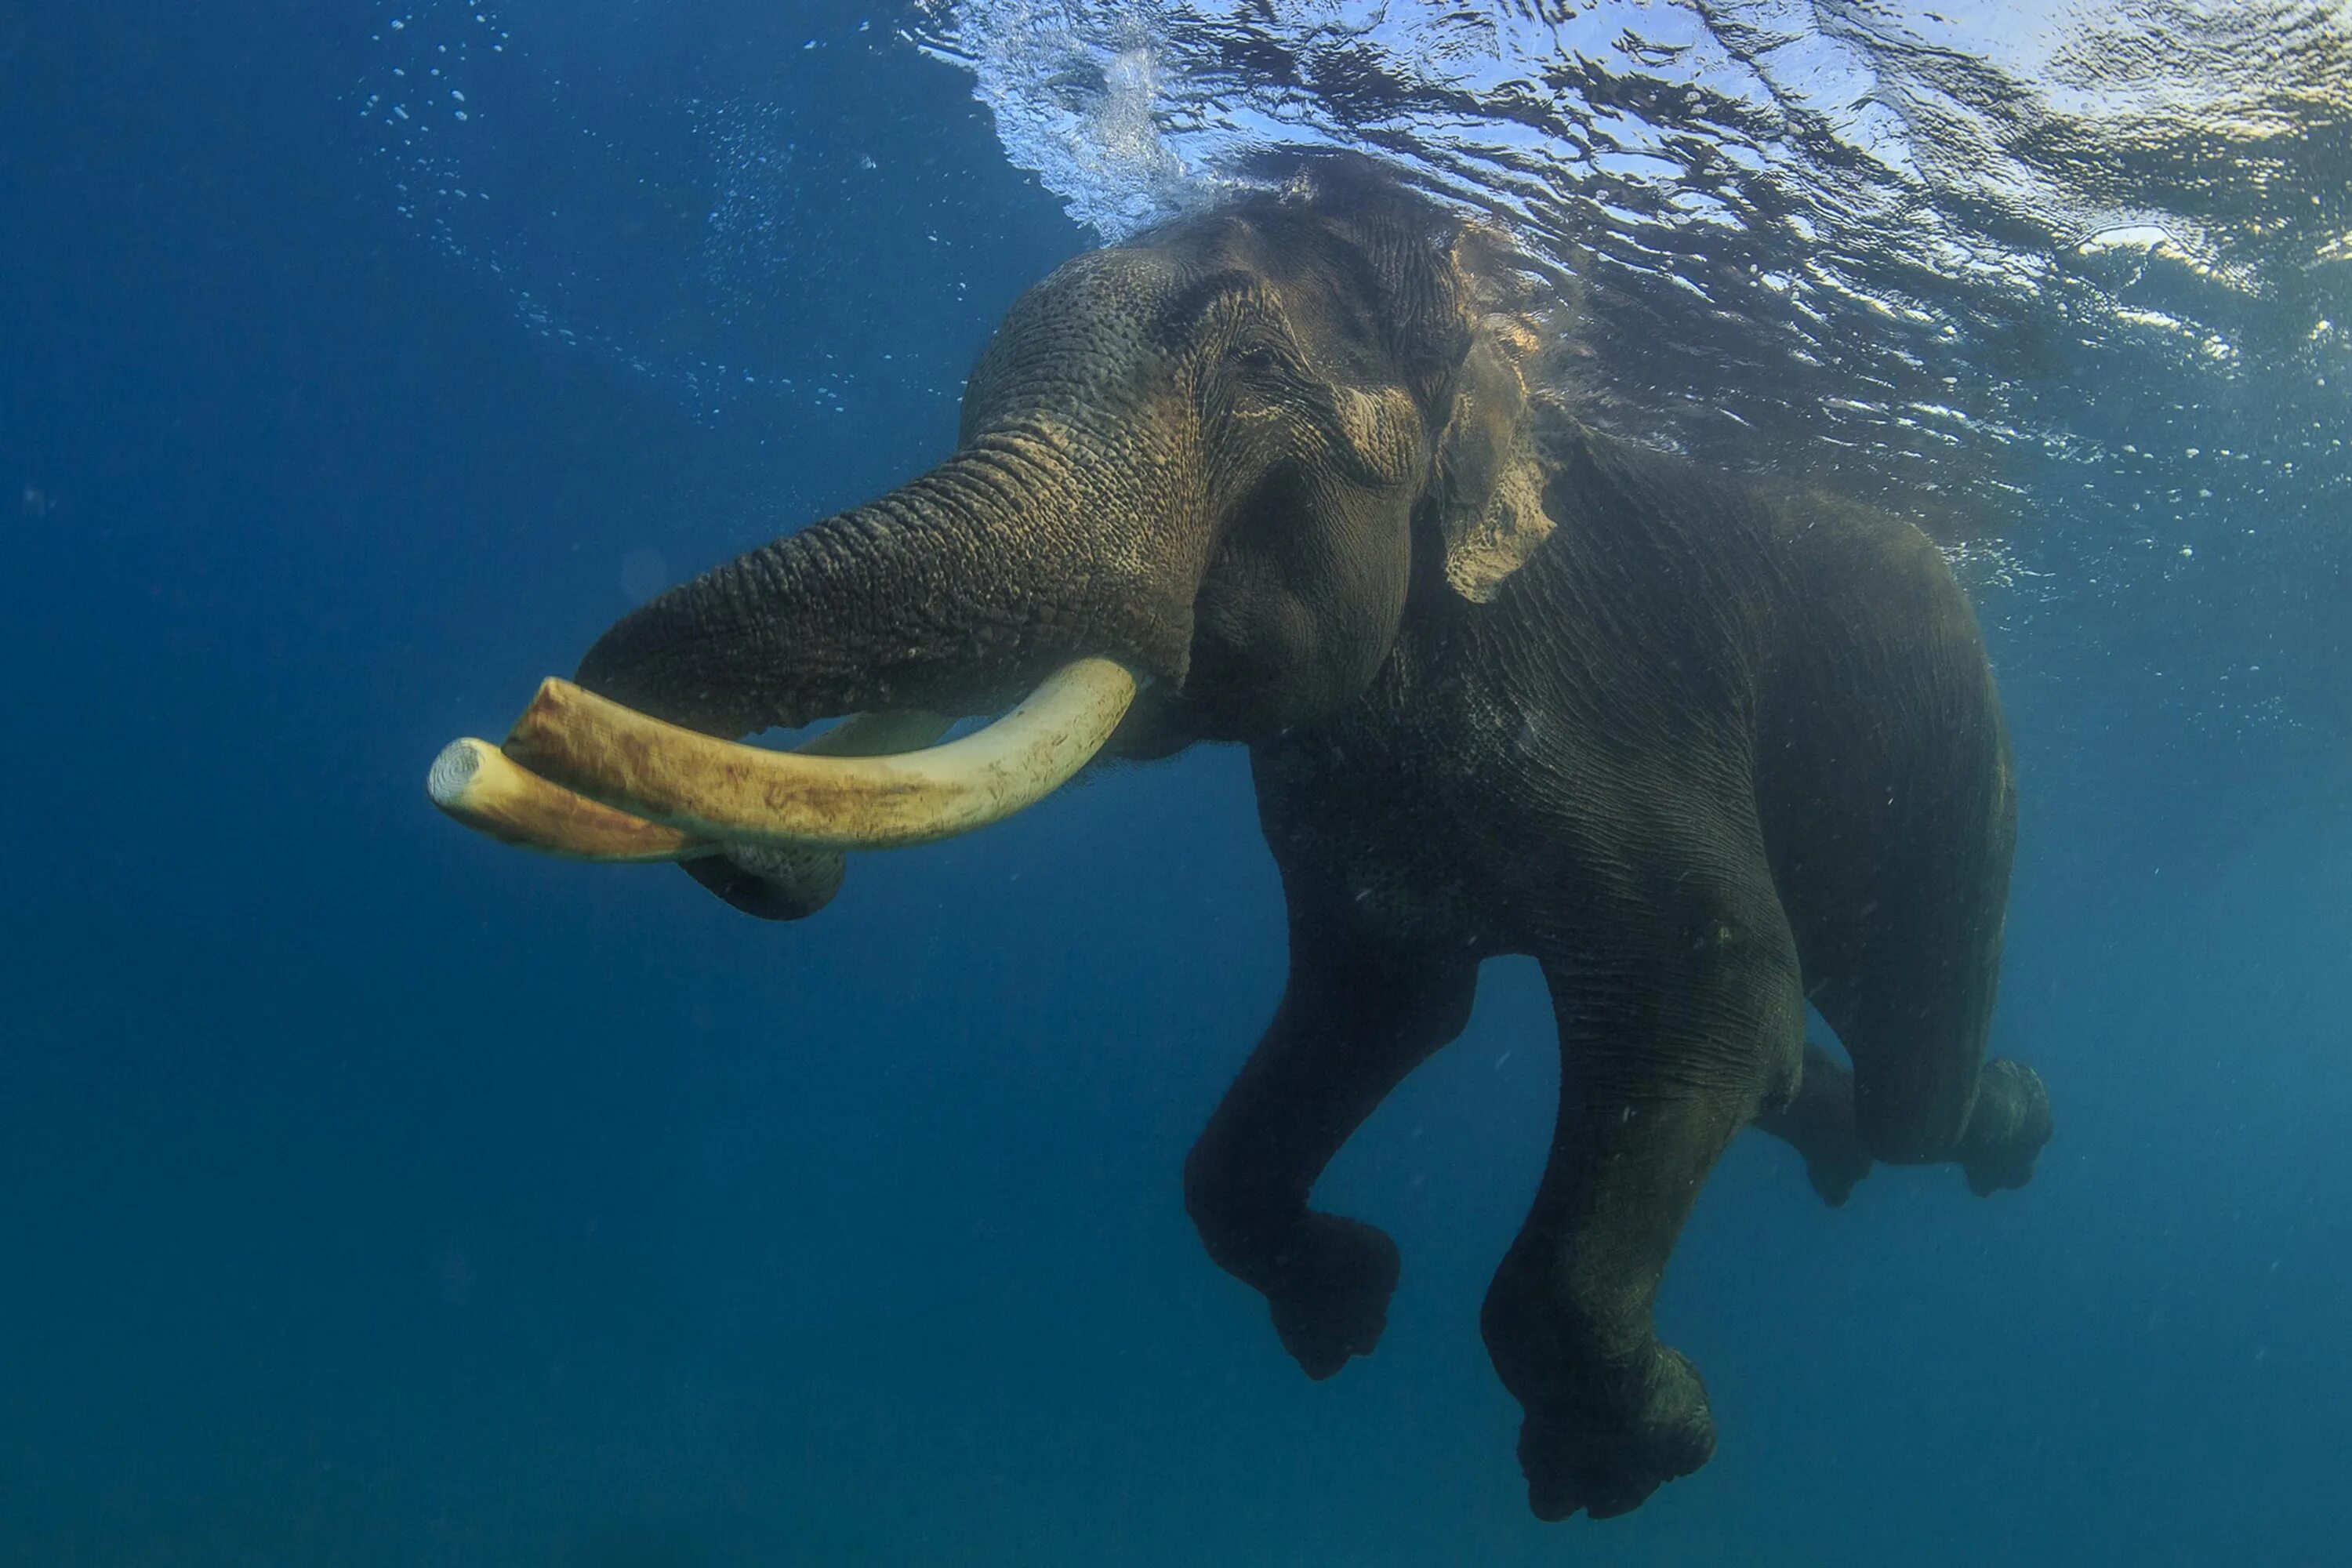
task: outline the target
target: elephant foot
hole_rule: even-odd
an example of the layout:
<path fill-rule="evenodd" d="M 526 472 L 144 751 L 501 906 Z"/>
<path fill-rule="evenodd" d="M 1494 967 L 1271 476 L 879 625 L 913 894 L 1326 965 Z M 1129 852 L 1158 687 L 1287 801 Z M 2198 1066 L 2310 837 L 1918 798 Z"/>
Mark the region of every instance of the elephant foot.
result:
<path fill-rule="evenodd" d="M 1640 1506 L 1660 1485 L 1697 1470 L 1713 1454 L 1717 1436 L 1703 1383 L 1689 1359 L 1669 1348 L 1654 1345 L 1644 1364 L 1609 1378 L 1606 1390 L 1569 1405 L 1529 1410 L 1522 1426 L 1517 1450 L 1533 1512 L 1547 1522 L 1564 1520 L 1580 1510 L 1595 1520 L 1624 1514 Z"/>
<path fill-rule="evenodd" d="M 2003 1058 L 1984 1065 L 1978 1097 L 1958 1156 L 1972 1192 L 1980 1196 L 2024 1185 L 2032 1175 L 2036 1157 L 2053 1135 L 2053 1123 L 2046 1089 L 2033 1069 Z"/>
<path fill-rule="evenodd" d="M 1818 1196 L 1830 1207 L 1843 1206 L 1858 1183 L 1870 1173 L 1874 1162 L 1856 1146 L 1830 1153 L 1814 1153 L 1808 1158 L 1806 1165 L 1809 1181 Z"/>
<path fill-rule="evenodd" d="M 1401 1257 L 1392 1240 L 1377 1227 L 1338 1216 L 1309 1212 L 1294 1240 L 1279 1258 L 1281 1280 L 1267 1292 L 1274 1325 L 1285 1346 L 1309 1377 L 1321 1382 L 1338 1373 L 1351 1356 L 1370 1355 L 1384 1331 L 1388 1307 L 1401 1271 Z"/>

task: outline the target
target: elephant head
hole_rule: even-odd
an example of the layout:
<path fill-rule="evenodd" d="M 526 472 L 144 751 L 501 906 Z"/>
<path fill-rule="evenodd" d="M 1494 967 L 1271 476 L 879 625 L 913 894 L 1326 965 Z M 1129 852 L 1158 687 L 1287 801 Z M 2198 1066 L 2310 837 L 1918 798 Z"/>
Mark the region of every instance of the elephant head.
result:
<path fill-rule="evenodd" d="M 1539 340 L 1524 306 L 1534 291 L 1488 231 L 1381 182 L 1332 169 L 1068 262 L 1015 302 L 969 377 L 956 451 L 889 494 L 723 563 L 622 618 L 585 655 L 577 683 L 626 707 L 723 739 L 862 710 L 990 713 L 1076 660 L 1111 661 L 1142 689 L 1108 742 L 1114 754 L 1159 756 L 1202 740 L 1246 742 L 1334 715 L 1372 679 L 1415 598 L 1486 600 L 1549 530 L 1527 441 L 1528 363 Z M 710 858 L 689 866 L 721 895 L 759 914 L 798 915 L 823 902 L 838 875 L 821 854 L 793 862 L 789 827 L 762 834 L 786 858 Z M 631 798 L 592 769 L 548 770 L 592 796 Z M 740 822 L 710 825 L 718 837 L 743 836 Z"/>

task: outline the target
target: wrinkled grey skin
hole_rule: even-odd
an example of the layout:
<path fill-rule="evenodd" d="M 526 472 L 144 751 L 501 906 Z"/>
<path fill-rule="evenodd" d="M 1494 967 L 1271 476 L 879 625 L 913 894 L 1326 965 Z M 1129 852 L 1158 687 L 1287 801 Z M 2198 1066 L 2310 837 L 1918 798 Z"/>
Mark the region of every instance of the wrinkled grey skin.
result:
<path fill-rule="evenodd" d="M 586 656 L 583 683 L 658 714 L 729 736 L 885 706 L 985 712 L 1074 656 L 1113 656 L 1150 679 L 1114 750 L 1154 756 L 1202 740 L 1245 742 L 1289 908 L 1290 980 L 1273 1022 L 1186 1164 L 1185 1200 L 1214 1259 L 1266 1296 L 1284 1344 L 1318 1379 L 1375 1346 L 1400 1264 L 1385 1234 L 1307 1205 L 1326 1163 L 1391 1087 L 1464 1026 L 1481 959 L 1531 953 L 1553 992 L 1562 1058 L 1557 1131 L 1534 1207 L 1487 1292 L 1482 1326 L 1497 1371 L 1527 1412 L 1518 1453 L 1539 1516 L 1620 1514 L 1709 1458 L 1715 1432 L 1698 1373 L 1652 1330 L 1657 1283 L 1699 1186 L 1734 1134 L 1753 1122 L 1797 1145 L 1822 1197 L 1838 1204 L 1874 1161 L 1958 1162 L 1979 1194 L 2023 1183 L 2052 1124 L 2032 1072 L 1983 1057 L 2014 831 L 2010 765 L 1996 696 L 1972 614 L 1937 550 L 1914 528 L 1846 507 L 1772 507 L 1715 476 L 1585 428 L 1562 400 L 1525 392 L 1541 349 L 1493 247 L 1447 216 L 1359 176 L 1329 171 L 1066 264 L 1015 304 L 970 379 L 958 451 L 898 491 L 722 566 L 622 620 Z M 741 868 L 707 861 L 697 875 L 752 912 L 790 916 L 814 906 Z M 1808 997 L 1838 1032 L 1853 1073 L 1802 1037 Z"/>

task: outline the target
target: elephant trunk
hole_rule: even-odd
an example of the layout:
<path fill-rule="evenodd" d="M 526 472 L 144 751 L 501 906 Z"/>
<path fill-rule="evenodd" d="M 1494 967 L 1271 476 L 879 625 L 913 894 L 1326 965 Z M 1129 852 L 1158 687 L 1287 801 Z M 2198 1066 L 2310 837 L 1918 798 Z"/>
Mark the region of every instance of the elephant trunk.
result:
<path fill-rule="evenodd" d="M 1124 518 L 1085 516 L 1068 464 L 1034 437 L 982 437 L 940 466 L 880 499 L 753 551 L 660 596 L 614 625 L 585 655 L 578 684 L 630 707 L 710 734 L 730 737 L 856 710 L 910 708 L 964 714 L 995 710 L 1070 659 L 1091 655 L 1117 660 L 1140 672 L 1181 679 L 1190 615 L 1154 614 L 1154 586 L 1120 541 Z"/>
<path fill-rule="evenodd" d="M 1146 476 L 1088 479 L 1070 462 L 1071 439 L 1019 431 L 977 437 L 946 463 L 878 500 L 752 552 L 663 595 L 616 623 L 583 659 L 577 683 L 549 679 L 499 748 L 467 739 L 446 750 L 427 782 L 433 800 L 459 821 L 500 839 L 587 859 L 680 858 L 739 906 L 771 914 L 803 914 L 831 895 L 837 851 L 922 843 L 971 830 L 1026 807 L 1069 778 L 1108 742 L 1147 679 L 1182 681 L 1201 562 L 1154 547 L 1143 510 L 1128 500 Z M 855 711 L 876 715 L 789 753 L 735 742 L 734 736 Z M 929 746 L 953 715 L 996 711 L 1027 692 L 1001 720 L 956 742 Z M 750 905 L 735 895 L 744 877 L 772 885 Z M 748 844 L 787 853 L 786 876 L 772 858 L 743 855 Z"/>

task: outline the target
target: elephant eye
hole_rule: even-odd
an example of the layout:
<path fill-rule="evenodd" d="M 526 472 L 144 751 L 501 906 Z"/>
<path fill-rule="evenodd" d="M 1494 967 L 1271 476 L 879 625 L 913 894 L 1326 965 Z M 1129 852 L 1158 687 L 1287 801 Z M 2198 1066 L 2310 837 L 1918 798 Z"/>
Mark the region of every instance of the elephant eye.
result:
<path fill-rule="evenodd" d="M 1295 375 L 1295 361 L 1281 346 L 1264 338 L 1244 339 L 1234 348 L 1230 360 L 1233 368 L 1247 377 L 1260 381 L 1287 382 Z"/>

